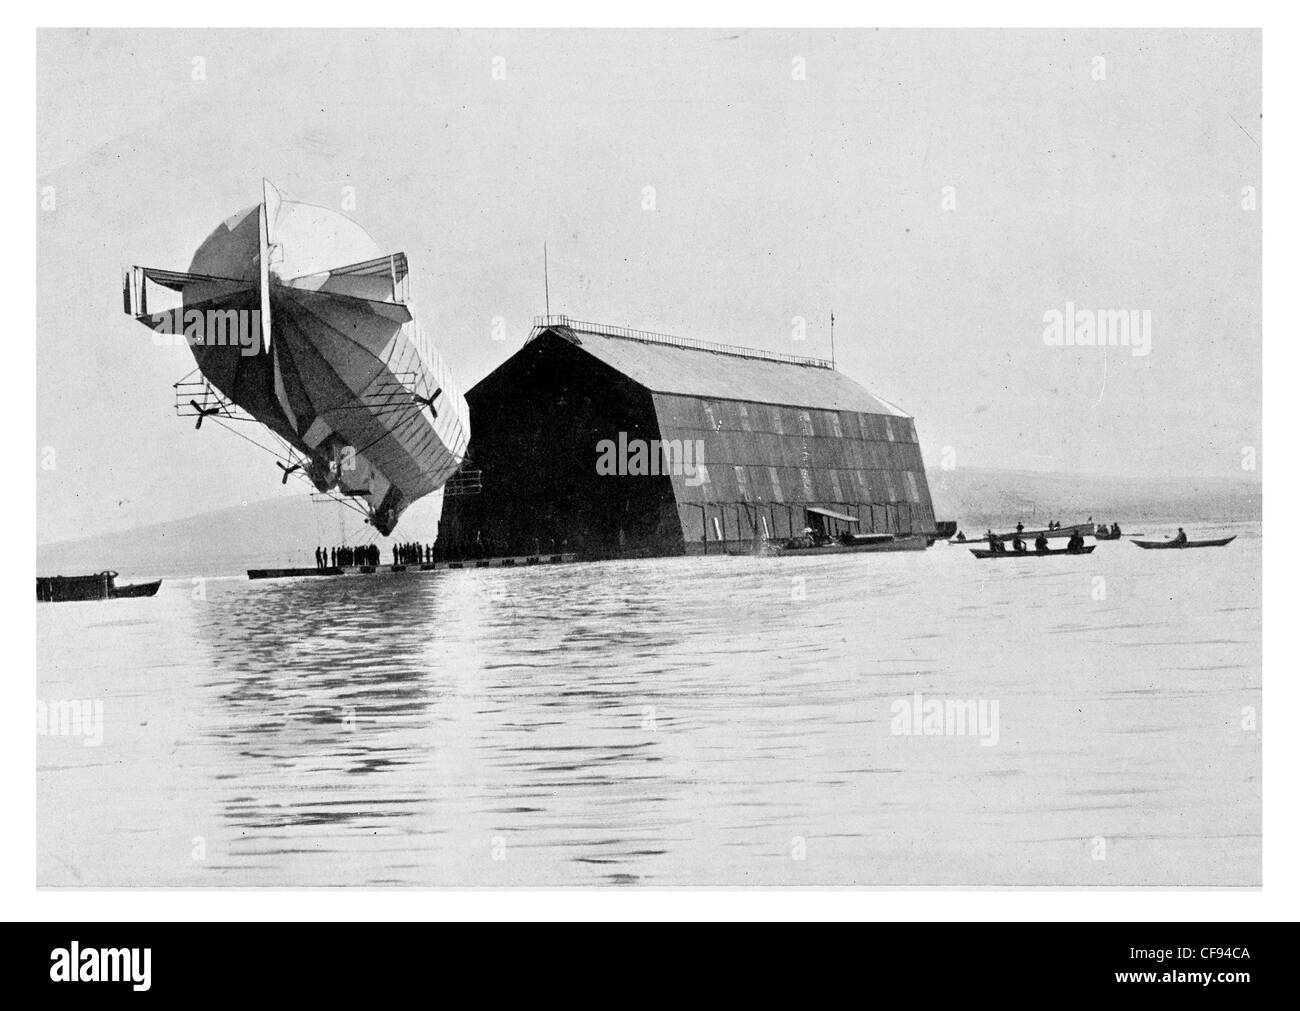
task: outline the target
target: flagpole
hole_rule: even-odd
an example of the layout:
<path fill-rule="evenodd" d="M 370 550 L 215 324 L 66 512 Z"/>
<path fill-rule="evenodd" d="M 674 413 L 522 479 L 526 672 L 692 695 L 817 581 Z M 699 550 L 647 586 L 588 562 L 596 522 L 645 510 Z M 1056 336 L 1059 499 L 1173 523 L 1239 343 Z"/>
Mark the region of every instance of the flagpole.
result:
<path fill-rule="evenodd" d="M 833 310 L 830 315 L 830 335 L 831 343 L 832 367 L 834 370 L 836 360 L 835 356 L 834 333 L 834 322 L 835 320 Z"/>

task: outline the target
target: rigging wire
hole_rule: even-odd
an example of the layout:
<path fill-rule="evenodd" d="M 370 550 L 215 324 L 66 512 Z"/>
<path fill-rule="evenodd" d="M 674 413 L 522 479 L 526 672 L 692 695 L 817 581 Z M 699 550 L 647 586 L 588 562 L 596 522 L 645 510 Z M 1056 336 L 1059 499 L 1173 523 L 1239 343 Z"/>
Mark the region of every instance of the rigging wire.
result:
<path fill-rule="evenodd" d="M 263 445 L 254 439 L 238 431 L 225 423 L 221 417 L 214 416 L 213 421 L 228 431 L 259 449 L 278 458 L 279 454 L 275 450 Z M 333 491 L 327 491 L 322 493 L 337 503 L 355 512 L 364 519 L 369 520 L 369 514 L 366 510 Z M 272 432 L 272 436 L 284 447 L 286 458 L 292 460 L 297 459 L 288 443 L 276 433 Z M 304 481 L 315 490 L 315 485 L 307 475 L 300 470 L 293 474 L 296 480 Z"/>

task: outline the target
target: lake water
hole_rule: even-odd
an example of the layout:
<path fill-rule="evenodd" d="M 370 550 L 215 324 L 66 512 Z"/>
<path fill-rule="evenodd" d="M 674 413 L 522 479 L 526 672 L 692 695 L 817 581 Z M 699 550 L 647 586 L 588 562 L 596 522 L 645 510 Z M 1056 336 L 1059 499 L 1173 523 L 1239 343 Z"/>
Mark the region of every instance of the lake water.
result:
<path fill-rule="evenodd" d="M 1227 548 L 1161 553 L 1104 541 L 1091 556 L 984 562 L 943 543 L 923 553 L 782 559 L 698 558 L 257 582 L 236 578 L 166 581 L 156 599 L 38 606 L 38 700 L 88 702 L 84 733 L 37 737 L 38 884 L 49 886 L 142 886 L 858 884 L 1260 885 L 1261 872 L 1261 656 L 1261 545 L 1259 524 L 1238 524 Z M 911 722 L 937 701 L 952 718 Z M 984 722 L 960 724 L 960 712 L 984 713 Z"/>

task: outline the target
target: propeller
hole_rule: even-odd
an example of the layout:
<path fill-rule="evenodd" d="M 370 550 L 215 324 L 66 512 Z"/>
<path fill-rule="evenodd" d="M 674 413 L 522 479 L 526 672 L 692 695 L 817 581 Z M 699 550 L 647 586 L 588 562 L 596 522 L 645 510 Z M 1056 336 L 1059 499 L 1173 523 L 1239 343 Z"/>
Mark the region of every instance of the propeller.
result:
<path fill-rule="evenodd" d="M 440 386 L 431 396 L 425 397 L 418 394 L 413 394 L 414 400 L 423 407 L 428 409 L 435 419 L 439 415 L 433 402 L 439 397 L 442 392 Z"/>
<path fill-rule="evenodd" d="M 195 400 L 191 399 L 190 404 L 197 413 L 197 418 L 195 426 L 196 431 L 200 428 L 205 417 L 219 414 L 221 410 L 220 406 L 209 408 L 204 408 Z"/>
<path fill-rule="evenodd" d="M 289 476 L 296 471 L 301 469 L 302 464 L 294 464 L 291 466 L 287 466 L 283 463 L 277 460 L 276 464 L 282 471 L 282 485 L 286 484 Z"/>

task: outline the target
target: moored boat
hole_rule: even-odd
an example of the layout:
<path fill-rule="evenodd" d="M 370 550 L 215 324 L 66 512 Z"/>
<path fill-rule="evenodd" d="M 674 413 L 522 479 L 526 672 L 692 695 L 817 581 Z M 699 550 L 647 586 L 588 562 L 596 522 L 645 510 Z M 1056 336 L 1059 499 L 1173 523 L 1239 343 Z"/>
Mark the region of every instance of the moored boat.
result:
<path fill-rule="evenodd" d="M 849 543 L 840 542 L 811 546 L 793 546 L 789 544 L 780 546 L 774 554 L 782 556 L 794 556 L 857 553 L 912 551 L 924 551 L 929 545 L 930 539 L 923 535 L 863 535 L 855 538 Z"/>
<path fill-rule="evenodd" d="M 156 594 L 161 584 L 161 579 L 148 583 L 117 586 L 115 582 L 117 573 L 109 569 L 92 575 L 67 577 L 62 576 L 46 577 L 37 577 L 37 601 L 56 602 L 102 600 L 130 597 L 148 597 Z"/>

